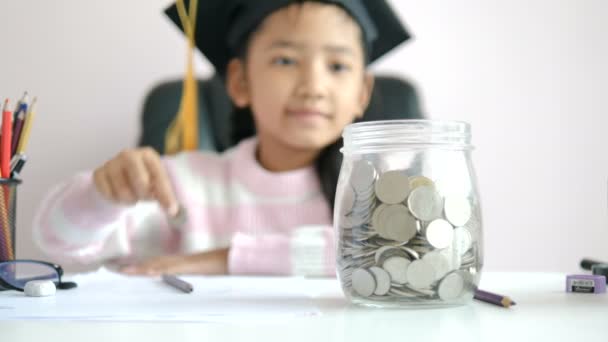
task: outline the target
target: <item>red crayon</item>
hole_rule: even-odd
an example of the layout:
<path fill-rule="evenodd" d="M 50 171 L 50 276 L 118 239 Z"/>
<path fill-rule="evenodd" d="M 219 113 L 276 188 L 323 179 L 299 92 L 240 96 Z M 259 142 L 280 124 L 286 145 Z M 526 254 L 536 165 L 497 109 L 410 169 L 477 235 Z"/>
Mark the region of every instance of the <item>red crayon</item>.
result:
<path fill-rule="evenodd" d="M 0 139 L 0 169 L 1 177 L 6 179 L 10 177 L 10 164 L 11 154 L 12 132 L 12 112 L 8 109 L 10 100 L 6 99 L 4 105 L 2 117 L 2 135 Z"/>

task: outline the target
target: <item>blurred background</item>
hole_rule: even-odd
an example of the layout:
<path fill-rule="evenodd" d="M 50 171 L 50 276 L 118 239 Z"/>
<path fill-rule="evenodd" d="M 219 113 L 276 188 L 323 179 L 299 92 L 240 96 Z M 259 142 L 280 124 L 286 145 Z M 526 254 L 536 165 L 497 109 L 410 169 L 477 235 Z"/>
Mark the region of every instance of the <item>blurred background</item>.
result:
<path fill-rule="evenodd" d="M 430 118 L 464 120 L 472 124 L 475 149 L 473 153 L 483 208 L 485 236 L 485 269 L 492 271 L 577 271 L 580 257 L 587 256 L 608 261 L 607 179 L 608 173 L 608 39 L 607 2 L 602 0 L 538 0 L 534 1 L 464 0 L 392 0 L 393 4 L 416 38 L 373 66 L 376 73 L 402 76 L 416 84 L 426 113 Z M 29 161 L 22 175 L 24 182 L 19 188 L 17 250 L 18 258 L 45 258 L 31 242 L 31 221 L 42 196 L 53 185 L 80 171 L 94 168 L 123 149 L 135 145 L 139 134 L 139 119 L 145 94 L 158 82 L 182 77 L 184 71 L 186 43 L 182 35 L 161 12 L 173 1 L 167 0 L 54 0 L 0 1 L 0 97 L 16 101 L 25 90 L 39 97 L 39 102 L 28 150 Z M 199 54 L 196 71 L 200 77 L 208 76 L 212 70 Z"/>

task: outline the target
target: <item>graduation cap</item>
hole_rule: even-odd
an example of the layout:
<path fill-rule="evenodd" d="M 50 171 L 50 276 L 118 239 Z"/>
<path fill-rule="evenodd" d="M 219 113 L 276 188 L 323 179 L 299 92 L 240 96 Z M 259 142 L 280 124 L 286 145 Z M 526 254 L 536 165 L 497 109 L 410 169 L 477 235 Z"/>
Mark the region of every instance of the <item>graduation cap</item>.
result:
<path fill-rule="evenodd" d="M 235 56 L 235 52 L 244 37 L 257 27 L 267 16 L 280 9 L 294 3 L 303 2 L 299 0 L 199 0 L 196 12 L 196 27 L 194 31 L 195 45 L 214 66 L 217 72 L 223 75 L 229 61 Z M 360 25 L 365 39 L 368 62 L 373 62 L 411 37 L 386 0 L 316 0 L 320 2 L 336 5 L 344 9 Z M 165 11 L 171 20 L 183 30 L 182 22 L 179 15 L 177 5 L 173 4 Z M 184 0 L 185 8 L 189 8 L 190 0 Z"/>
<path fill-rule="evenodd" d="M 229 61 L 236 56 L 236 52 L 245 37 L 261 23 L 267 16 L 280 9 L 303 0 L 178 0 L 175 4 L 166 9 L 166 13 L 173 22 L 185 32 L 189 40 L 188 61 L 180 107 L 175 119 L 167 130 L 165 138 L 165 153 L 172 154 L 184 150 L 194 150 L 198 148 L 198 91 L 193 69 L 193 50 L 195 45 L 214 66 L 218 74 L 224 75 Z M 315 0 L 319 2 L 340 6 L 358 23 L 363 32 L 368 63 L 373 62 L 411 37 L 386 0 Z"/>

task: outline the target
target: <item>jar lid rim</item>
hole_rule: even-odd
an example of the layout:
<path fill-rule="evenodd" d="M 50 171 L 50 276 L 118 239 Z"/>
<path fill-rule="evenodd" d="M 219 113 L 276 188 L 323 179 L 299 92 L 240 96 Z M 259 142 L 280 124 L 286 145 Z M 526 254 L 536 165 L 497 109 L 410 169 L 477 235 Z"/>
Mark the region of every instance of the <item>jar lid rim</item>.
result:
<path fill-rule="evenodd" d="M 361 122 L 348 125 L 343 132 L 344 147 L 343 152 L 358 152 L 364 150 L 368 152 L 386 150 L 438 148 L 456 150 L 472 150 L 470 124 L 462 121 L 419 119 L 408 120 L 392 120 Z"/>
<path fill-rule="evenodd" d="M 430 126 L 441 127 L 445 127 L 450 126 L 455 127 L 459 126 L 465 129 L 470 129 L 470 125 L 468 122 L 460 120 L 427 119 L 397 119 L 393 120 L 382 120 L 370 121 L 358 122 L 347 125 L 345 129 L 356 129 L 368 127 L 376 127 L 388 125 L 396 126 L 399 125 L 408 126 L 421 125 L 421 124 Z"/>

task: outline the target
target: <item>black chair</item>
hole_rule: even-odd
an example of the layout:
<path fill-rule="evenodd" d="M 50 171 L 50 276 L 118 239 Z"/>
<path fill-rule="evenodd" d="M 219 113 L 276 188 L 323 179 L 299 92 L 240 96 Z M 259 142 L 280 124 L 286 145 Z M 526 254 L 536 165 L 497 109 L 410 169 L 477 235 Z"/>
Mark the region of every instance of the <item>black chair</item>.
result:
<path fill-rule="evenodd" d="M 231 147 L 236 143 L 231 140 L 231 116 L 233 107 L 225 89 L 224 84 L 219 76 L 214 76 L 208 79 L 199 81 L 199 149 L 221 152 Z M 164 153 L 165 133 L 177 113 L 181 97 L 182 85 L 182 79 L 163 83 L 155 87 L 150 91 L 145 100 L 141 124 L 142 130 L 138 145 L 152 147 L 160 153 Z M 408 82 L 399 78 L 387 76 L 375 76 L 375 84 L 370 103 L 361 121 L 368 121 L 398 119 L 414 119 L 423 118 L 417 94 L 415 88 Z"/>

